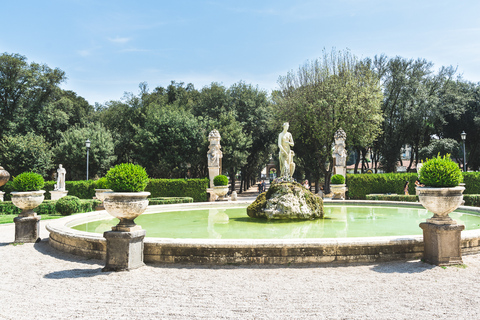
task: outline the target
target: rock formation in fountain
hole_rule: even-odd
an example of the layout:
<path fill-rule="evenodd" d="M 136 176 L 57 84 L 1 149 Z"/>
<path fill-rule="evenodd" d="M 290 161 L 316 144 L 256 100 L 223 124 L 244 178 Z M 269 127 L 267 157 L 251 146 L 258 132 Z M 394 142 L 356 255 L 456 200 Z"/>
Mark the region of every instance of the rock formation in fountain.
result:
<path fill-rule="evenodd" d="M 323 207 L 323 202 L 321 198 L 315 195 L 298 183 L 294 182 L 281 182 L 272 184 L 267 192 L 260 194 L 255 201 L 247 209 L 248 216 L 253 218 L 276 219 L 297 219 L 308 220 L 322 218 L 324 214 Z"/>

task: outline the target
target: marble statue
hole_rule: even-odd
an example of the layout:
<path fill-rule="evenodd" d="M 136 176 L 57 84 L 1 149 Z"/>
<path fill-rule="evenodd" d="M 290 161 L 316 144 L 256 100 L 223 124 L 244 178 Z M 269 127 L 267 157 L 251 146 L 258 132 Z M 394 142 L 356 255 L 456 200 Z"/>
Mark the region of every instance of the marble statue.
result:
<path fill-rule="evenodd" d="M 288 121 L 283 124 L 283 131 L 279 135 L 278 139 L 279 155 L 279 160 L 281 176 L 282 178 L 291 179 L 295 170 L 295 164 L 293 161 L 294 151 L 290 148 L 294 146 L 293 138 L 290 132 L 288 132 L 289 125 Z"/>
<path fill-rule="evenodd" d="M 222 173 L 222 162 L 223 154 L 221 148 L 220 142 L 221 138 L 219 131 L 215 129 L 210 132 L 208 137 L 209 143 L 209 149 L 207 155 L 207 160 L 209 172 L 210 183 L 210 187 L 213 188 L 213 181 L 214 177 Z"/>
<path fill-rule="evenodd" d="M 65 168 L 63 168 L 62 164 L 60 164 L 58 169 L 57 170 L 57 182 L 55 190 L 65 191 L 66 190 L 65 185 L 65 178 L 66 172 Z"/>
<path fill-rule="evenodd" d="M 347 154 L 345 145 L 346 135 L 345 131 L 341 128 L 335 132 L 334 138 L 335 142 L 333 154 L 335 167 L 334 168 L 334 174 L 340 174 L 346 177 L 346 166 Z"/>

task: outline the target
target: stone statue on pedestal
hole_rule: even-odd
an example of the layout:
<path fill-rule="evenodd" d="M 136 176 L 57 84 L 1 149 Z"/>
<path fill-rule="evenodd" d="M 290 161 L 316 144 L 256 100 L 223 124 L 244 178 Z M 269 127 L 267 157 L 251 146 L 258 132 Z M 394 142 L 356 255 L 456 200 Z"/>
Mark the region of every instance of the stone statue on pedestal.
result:
<path fill-rule="evenodd" d="M 290 148 L 294 146 L 293 138 L 290 132 L 288 132 L 289 125 L 288 121 L 283 124 L 283 131 L 279 135 L 278 139 L 279 155 L 279 161 L 280 167 L 281 177 L 288 180 L 292 180 L 291 179 L 295 170 L 295 164 L 293 161 L 294 151 Z"/>
<path fill-rule="evenodd" d="M 345 146 L 346 134 L 344 130 L 340 128 L 334 135 L 335 143 L 333 154 L 334 160 L 334 174 L 340 174 L 346 177 L 346 164 L 347 154 Z"/>
<path fill-rule="evenodd" d="M 217 129 L 213 129 L 209 134 L 208 139 L 210 143 L 209 148 L 207 155 L 209 173 L 210 183 L 210 187 L 213 188 L 213 179 L 218 175 L 222 173 L 222 162 L 223 154 L 221 150 L 220 151 L 221 147 L 220 143 L 221 137 Z"/>
<path fill-rule="evenodd" d="M 65 168 L 63 168 L 62 164 L 60 164 L 58 169 L 57 170 L 57 182 L 55 190 L 64 191 L 66 190 L 65 183 L 65 178 L 66 172 Z"/>

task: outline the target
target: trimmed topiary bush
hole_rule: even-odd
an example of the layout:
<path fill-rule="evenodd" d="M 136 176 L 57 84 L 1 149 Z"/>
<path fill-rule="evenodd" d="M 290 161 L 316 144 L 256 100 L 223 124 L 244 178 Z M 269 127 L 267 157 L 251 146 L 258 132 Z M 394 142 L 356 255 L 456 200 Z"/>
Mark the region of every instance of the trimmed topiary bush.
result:
<path fill-rule="evenodd" d="M 111 189 L 108 186 L 108 182 L 106 178 L 107 177 L 103 177 L 95 181 L 95 189 Z"/>
<path fill-rule="evenodd" d="M 436 158 L 428 159 L 423 165 L 420 170 L 419 177 L 420 175 L 420 180 L 425 186 L 430 187 L 454 187 L 459 185 L 463 180 L 462 173 L 457 163 L 453 162 L 450 158 L 450 155 L 446 154 L 448 155 L 443 157 L 437 156 Z"/>
<path fill-rule="evenodd" d="M 214 182 L 214 186 L 227 186 L 228 184 L 228 177 L 227 177 L 224 175 L 216 175 L 218 176 L 214 177 L 213 184 Z"/>
<path fill-rule="evenodd" d="M 43 188 L 45 183 L 43 177 L 39 174 L 32 172 L 25 172 L 20 174 L 13 179 L 13 187 L 14 191 L 26 192 L 27 191 L 38 191 Z"/>
<path fill-rule="evenodd" d="M 343 175 L 337 174 L 336 174 L 331 177 L 331 184 L 343 184 L 345 183 L 345 179 Z"/>
<path fill-rule="evenodd" d="M 81 202 L 79 198 L 74 196 L 65 196 L 56 201 L 55 208 L 57 212 L 64 216 L 71 215 L 71 214 L 81 212 L 82 206 Z"/>
<path fill-rule="evenodd" d="M 107 185 L 115 192 L 140 192 L 144 191 L 149 181 L 148 176 L 144 168 L 139 165 L 135 165 L 131 163 L 124 163 L 115 166 L 108 171 L 106 175 Z"/>

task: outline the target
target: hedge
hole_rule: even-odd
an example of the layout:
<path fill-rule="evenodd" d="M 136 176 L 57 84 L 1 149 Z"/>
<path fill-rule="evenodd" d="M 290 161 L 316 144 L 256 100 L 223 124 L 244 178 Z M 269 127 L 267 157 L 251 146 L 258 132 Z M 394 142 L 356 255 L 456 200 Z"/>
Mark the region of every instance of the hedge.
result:
<path fill-rule="evenodd" d="M 414 195 L 367 195 L 366 200 L 390 201 L 414 202 L 418 202 L 418 196 Z"/>
<path fill-rule="evenodd" d="M 157 205 L 170 204 L 187 203 L 191 203 L 193 202 L 193 198 L 189 197 L 160 197 L 156 198 L 149 198 L 149 205 Z"/>
<path fill-rule="evenodd" d="M 350 199 L 366 199 L 366 194 L 384 194 L 393 193 L 403 195 L 405 181 L 409 180 L 409 188 L 408 190 L 410 195 L 415 194 L 415 184 L 414 184 L 418 177 L 416 173 L 383 173 L 381 174 L 347 174 L 346 183 L 348 190 L 347 197 Z M 480 194 L 480 172 L 466 172 L 463 173 L 465 188 L 464 194 Z"/>
<path fill-rule="evenodd" d="M 33 210 L 40 215 L 44 214 L 45 215 L 50 214 L 48 215 L 53 215 L 57 214 L 55 207 L 57 201 L 49 200 L 44 200 L 38 207 Z M 0 214 L 21 214 L 21 209 L 15 207 L 11 201 L 0 202 Z M 94 199 L 86 200 L 81 200 L 80 212 L 88 212 L 95 211 L 95 207 L 102 203 L 100 200 L 92 200 Z"/>
<path fill-rule="evenodd" d="M 151 193 L 150 198 L 169 197 L 192 197 L 194 202 L 203 202 L 207 201 L 207 190 L 209 183 L 209 179 L 150 179 L 149 183 L 145 190 Z"/>
<path fill-rule="evenodd" d="M 149 191 L 151 194 L 150 198 L 167 197 L 192 197 L 194 202 L 203 202 L 207 201 L 207 190 L 209 183 L 209 179 L 150 179 L 145 191 Z M 86 181 L 66 181 L 66 190 L 68 190 L 68 195 L 77 197 L 81 199 L 92 199 L 95 195 L 95 190 L 97 187 L 97 180 L 90 180 Z M 5 202 L 11 200 L 10 192 L 14 191 L 12 187 L 12 183 L 10 180 L 6 185 L 0 188 L 1 191 L 5 192 L 4 198 Z M 50 200 L 50 193 L 54 188 L 55 181 L 46 181 L 43 190 L 47 191 L 45 194 L 45 200 Z"/>

